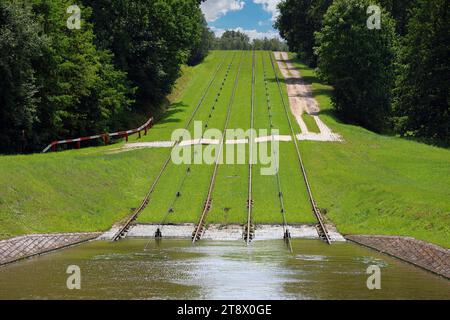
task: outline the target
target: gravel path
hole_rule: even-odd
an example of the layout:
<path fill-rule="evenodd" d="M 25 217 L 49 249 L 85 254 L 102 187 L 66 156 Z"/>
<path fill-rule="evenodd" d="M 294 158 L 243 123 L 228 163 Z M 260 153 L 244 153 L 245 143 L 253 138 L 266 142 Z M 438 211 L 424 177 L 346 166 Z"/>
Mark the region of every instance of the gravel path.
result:
<path fill-rule="evenodd" d="M 318 104 L 312 95 L 312 89 L 311 85 L 305 83 L 301 77 L 300 73 L 290 61 L 286 52 L 275 52 L 275 58 L 282 74 L 285 79 L 288 93 L 290 107 L 291 111 L 300 127 L 302 133 L 298 137 L 299 140 L 328 141 L 342 141 L 342 138 L 337 134 L 332 132 L 330 128 L 324 123 L 321 120 L 318 116 L 320 109 Z M 307 113 L 313 117 L 321 133 L 314 133 L 310 132 L 302 118 L 302 113 Z"/>

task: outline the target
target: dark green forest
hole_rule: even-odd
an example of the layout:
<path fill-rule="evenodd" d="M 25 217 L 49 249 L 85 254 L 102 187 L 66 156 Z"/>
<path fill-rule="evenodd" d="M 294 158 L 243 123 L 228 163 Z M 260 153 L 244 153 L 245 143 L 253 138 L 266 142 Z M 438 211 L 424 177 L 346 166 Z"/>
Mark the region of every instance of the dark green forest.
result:
<path fill-rule="evenodd" d="M 276 39 L 255 40 L 252 44 L 245 34 L 229 30 L 219 38 L 209 29 L 200 8 L 201 0 L 82 0 L 78 2 L 79 14 L 72 8 L 73 2 L 68 0 L 0 0 L 0 153 L 23 153 L 39 151 L 50 141 L 132 128 L 143 123 L 147 118 L 162 113 L 166 96 L 171 92 L 184 64 L 193 65 L 200 63 L 211 49 L 236 50 L 266 50 L 287 49 L 287 45 Z M 73 28 L 69 27 L 78 19 L 79 25 Z"/>
<path fill-rule="evenodd" d="M 5 153 L 28 152 L 37 151 L 52 140 L 126 129 L 144 119 L 132 115 L 142 114 L 146 117 L 156 112 L 166 95 L 171 92 L 176 80 L 180 75 L 181 66 L 186 63 L 199 63 L 208 52 L 205 37 L 209 32 L 197 0 L 126 0 L 120 1 L 98 0 L 83 0 L 78 2 L 80 13 L 80 28 L 68 28 L 75 20 L 77 11 L 69 9 L 74 2 L 67 0 L 0 0 L 0 152 Z"/>
<path fill-rule="evenodd" d="M 70 0 L 0 0 L 0 153 L 19 153 L 40 151 L 49 141 L 104 132 L 128 129 L 140 124 L 151 115 L 156 115 L 163 111 L 165 97 L 171 92 L 184 64 L 193 65 L 200 63 L 211 49 L 292 51 L 297 53 L 300 59 L 317 69 L 320 77 L 334 87 L 333 103 L 337 116 L 344 121 L 361 125 L 373 131 L 398 135 L 444 146 L 450 145 L 449 72 L 449 0 L 284 0 L 279 5 L 280 14 L 275 24 L 285 42 L 275 39 L 256 39 L 252 41 L 244 33 L 228 30 L 218 39 L 209 29 L 200 8 L 201 0 L 81 0 L 78 4 L 80 11 L 80 28 L 69 28 L 67 24 L 75 22 L 76 14 Z M 379 5 L 380 28 L 368 28 L 367 23 L 376 12 L 367 9 L 374 4 Z"/>
<path fill-rule="evenodd" d="M 338 116 L 344 121 L 361 125 L 373 131 L 399 135 L 438 145 L 450 146 L 450 68 L 449 64 L 450 50 L 449 0 L 284 0 L 279 5 L 280 14 L 275 24 L 292 51 L 296 52 L 299 58 L 311 66 L 316 67 L 321 78 L 334 87 L 332 102 Z M 374 24 L 377 13 L 379 18 L 379 27 L 368 28 L 368 22 Z M 372 5 L 377 5 L 380 11 L 371 10 Z"/>

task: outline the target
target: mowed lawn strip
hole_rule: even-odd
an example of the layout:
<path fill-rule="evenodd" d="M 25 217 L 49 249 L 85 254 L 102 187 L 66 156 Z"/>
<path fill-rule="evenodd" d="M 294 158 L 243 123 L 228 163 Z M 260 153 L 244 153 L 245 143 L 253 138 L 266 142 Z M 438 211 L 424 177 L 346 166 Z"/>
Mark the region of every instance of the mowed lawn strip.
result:
<path fill-rule="evenodd" d="M 209 128 L 219 124 L 224 114 L 224 108 L 220 106 L 215 105 L 215 101 L 217 98 L 217 105 L 221 100 L 221 104 L 227 100 L 227 93 L 229 86 L 233 84 L 234 80 L 232 72 L 233 68 L 237 68 L 241 54 L 237 51 L 224 51 L 223 64 L 219 74 L 218 74 L 214 83 L 210 90 L 210 92 L 204 102 L 204 106 L 200 108 L 195 118 L 195 121 L 201 121 L 202 129 L 205 130 L 204 126 L 207 122 Z M 188 129 L 191 135 L 194 136 L 194 128 L 195 124 L 193 121 Z M 228 70 L 229 65 L 230 69 Z"/>
<path fill-rule="evenodd" d="M 186 190 L 189 190 L 189 197 L 186 197 L 178 203 L 180 215 L 172 217 L 174 222 L 180 221 L 183 217 L 187 218 L 189 222 L 197 223 L 203 209 L 207 194 L 212 173 L 214 169 L 214 161 L 217 149 L 213 146 L 203 146 L 201 148 L 203 155 L 211 160 L 211 164 L 196 164 L 193 168 L 194 177 L 186 182 Z M 232 94 L 241 59 L 245 59 L 245 53 L 237 51 L 234 63 L 224 88 L 223 93 L 220 97 L 214 113 L 208 125 L 208 129 L 216 129 L 216 134 L 208 138 L 220 139 L 225 122 L 228 108 Z M 216 205 L 214 195 L 213 196 L 213 208 Z"/>
<path fill-rule="evenodd" d="M 347 234 L 374 234 L 410 236 L 441 245 L 448 248 L 450 244 L 450 150 L 431 146 L 395 137 L 379 135 L 359 127 L 341 123 L 333 115 L 331 107 L 331 87 L 325 85 L 318 80 L 313 70 L 296 60 L 295 64 L 306 81 L 312 84 L 314 98 L 318 100 L 321 110 L 320 117 L 333 131 L 342 135 L 346 142 L 341 143 L 320 143 L 308 141 L 301 142 L 305 162 L 311 182 L 312 188 L 319 206 L 328 210 L 327 217 L 333 221 L 341 232 Z"/>
<path fill-rule="evenodd" d="M 275 110 L 274 120 L 276 127 L 280 129 L 281 134 L 291 135 L 291 133 L 284 109 L 282 104 L 282 100 L 279 91 L 275 74 L 277 75 L 281 85 L 282 95 L 288 112 L 288 116 L 293 126 L 295 134 L 301 133 L 300 128 L 294 116 L 291 111 L 289 103 L 289 99 L 287 91 L 286 82 L 279 68 L 275 57 L 273 52 L 269 52 L 265 60 L 266 65 L 266 69 L 268 72 L 268 80 L 271 99 L 275 101 L 275 105 L 280 107 Z M 270 61 L 270 56 L 272 56 L 275 71 L 274 72 Z"/>

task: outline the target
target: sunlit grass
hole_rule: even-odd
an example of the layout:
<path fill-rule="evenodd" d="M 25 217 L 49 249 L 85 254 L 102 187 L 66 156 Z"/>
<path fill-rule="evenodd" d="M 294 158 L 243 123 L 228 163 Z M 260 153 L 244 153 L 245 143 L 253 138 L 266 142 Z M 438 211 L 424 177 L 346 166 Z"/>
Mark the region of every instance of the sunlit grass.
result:
<path fill-rule="evenodd" d="M 309 132 L 318 133 L 320 133 L 320 131 L 317 125 L 317 124 L 312 116 L 305 113 L 303 115 L 302 113 L 302 118 L 305 123 L 307 127 Z"/>
<path fill-rule="evenodd" d="M 326 216 L 342 233 L 406 235 L 450 247 L 450 151 L 394 137 L 379 135 L 358 127 L 341 123 L 333 116 L 330 99 L 332 88 L 321 83 L 313 71 L 297 61 L 296 65 L 306 81 L 312 83 L 313 93 L 321 108 L 320 118 L 334 131 L 345 139 L 343 143 L 300 141 L 300 149 L 318 206 L 328 210 Z M 171 149 L 148 149 L 116 153 L 123 142 L 112 146 L 75 150 L 58 153 L 0 157 L 0 238 L 26 233 L 93 231 L 105 230 L 130 214 L 131 210 L 139 205 Z M 220 61 L 224 62 L 194 120 L 209 121 L 209 127 L 222 130 L 241 54 L 237 52 L 226 82 L 222 83 L 234 52 L 213 52 L 203 64 L 185 70 L 187 74 L 178 96 L 162 121 L 153 127 L 140 141 L 169 140 L 174 129 L 183 127 L 197 104 Z M 140 217 L 139 222 L 160 222 L 172 205 L 173 209 L 166 222 L 196 222 L 202 210 L 213 166 L 204 164 L 192 166 L 180 190 L 188 165 L 177 165 L 170 163 L 151 198 L 150 204 Z M 212 205 L 207 221 L 219 223 L 244 223 L 247 215 L 248 164 L 223 164 L 219 168 Z M 280 142 L 280 179 L 289 223 L 314 223 L 293 142 Z M 273 124 L 284 135 L 290 132 L 268 53 L 258 52 L 256 64 L 255 108 L 255 129 L 269 129 L 267 97 L 270 101 Z M 254 223 L 281 223 L 280 204 L 275 176 L 261 176 L 260 171 L 262 164 L 253 166 L 254 180 Z M 251 69 L 251 51 L 243 54 L 242 70 L 228 128 L 248 129 L 250 125 Z M 263 56 L 265 64 L 269 97 L 265 92 L 263 73 Z M 291 112 L 288 112 L 296 134 L 301 132 Z M 223 86 L 213 113 L 210 113 L 218 91 Z M 284 100 L 288 101 L 285 86 L 282 82 Z M 311 123 L 306 120 L 309 130 L 313 131 Z"/>
<path fill-rule="evenodd" d="M 327 217 L 333 221 L 341 232 L 351 234 L 377 234 L 410 236 L 450 247 L 450 150 L 435 147 L 394 137 L 379 135 L 359 127 L 342 123 L 333 116 L 330 97 L 332 88 L 321 83 L 317 78 L 313 70 L 297 61 L 296 65 L 307 82 L 312 83 L 313 94 L 318 101 L 321 109 L 320 117 L 333 131 L 342 135 L 346 142 L 341 143 L 319 143 L 307 141 L 301 142 L 301 146 L 314 193 L 319 206 L 328 209 Z"/>

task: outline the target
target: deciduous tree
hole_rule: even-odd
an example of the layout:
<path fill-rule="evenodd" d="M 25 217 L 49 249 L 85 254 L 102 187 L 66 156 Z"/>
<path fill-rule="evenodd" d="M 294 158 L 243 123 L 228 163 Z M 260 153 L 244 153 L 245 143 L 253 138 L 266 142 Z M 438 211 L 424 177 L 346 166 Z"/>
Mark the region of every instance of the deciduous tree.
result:
<path fill-rule="evenodd" d="M 398 77 L 396 83 L 394 108 L 397 118 L 397 129 L 404 135 L 423 137 L 450 145 L 450 67 L 449 63 L 450 51 L 450 9 L 448 0 L 420 0 L 417 7 L 412 10 L 412 16 L 407 26 L 407 33 L 402 42 L 398 67 Z"/>
<path fill-rule="evenodd" d="M 367 24 L 367 8 L 374 3 L 370 0 L 335 0 L 324 16 L 323 27 L 316 35 L 319 73 L 323 79 L 334 86 L 332 102 L 339 115 L 347 121 L 362 125 L 373 130 L 380 131 L 385 127 L 391 110 L 391 92 L 394 79 L 394 64 L 396 45 L 395 22 L 383 8 L 381 12 L 381 29 L 368 29 Z"/>

